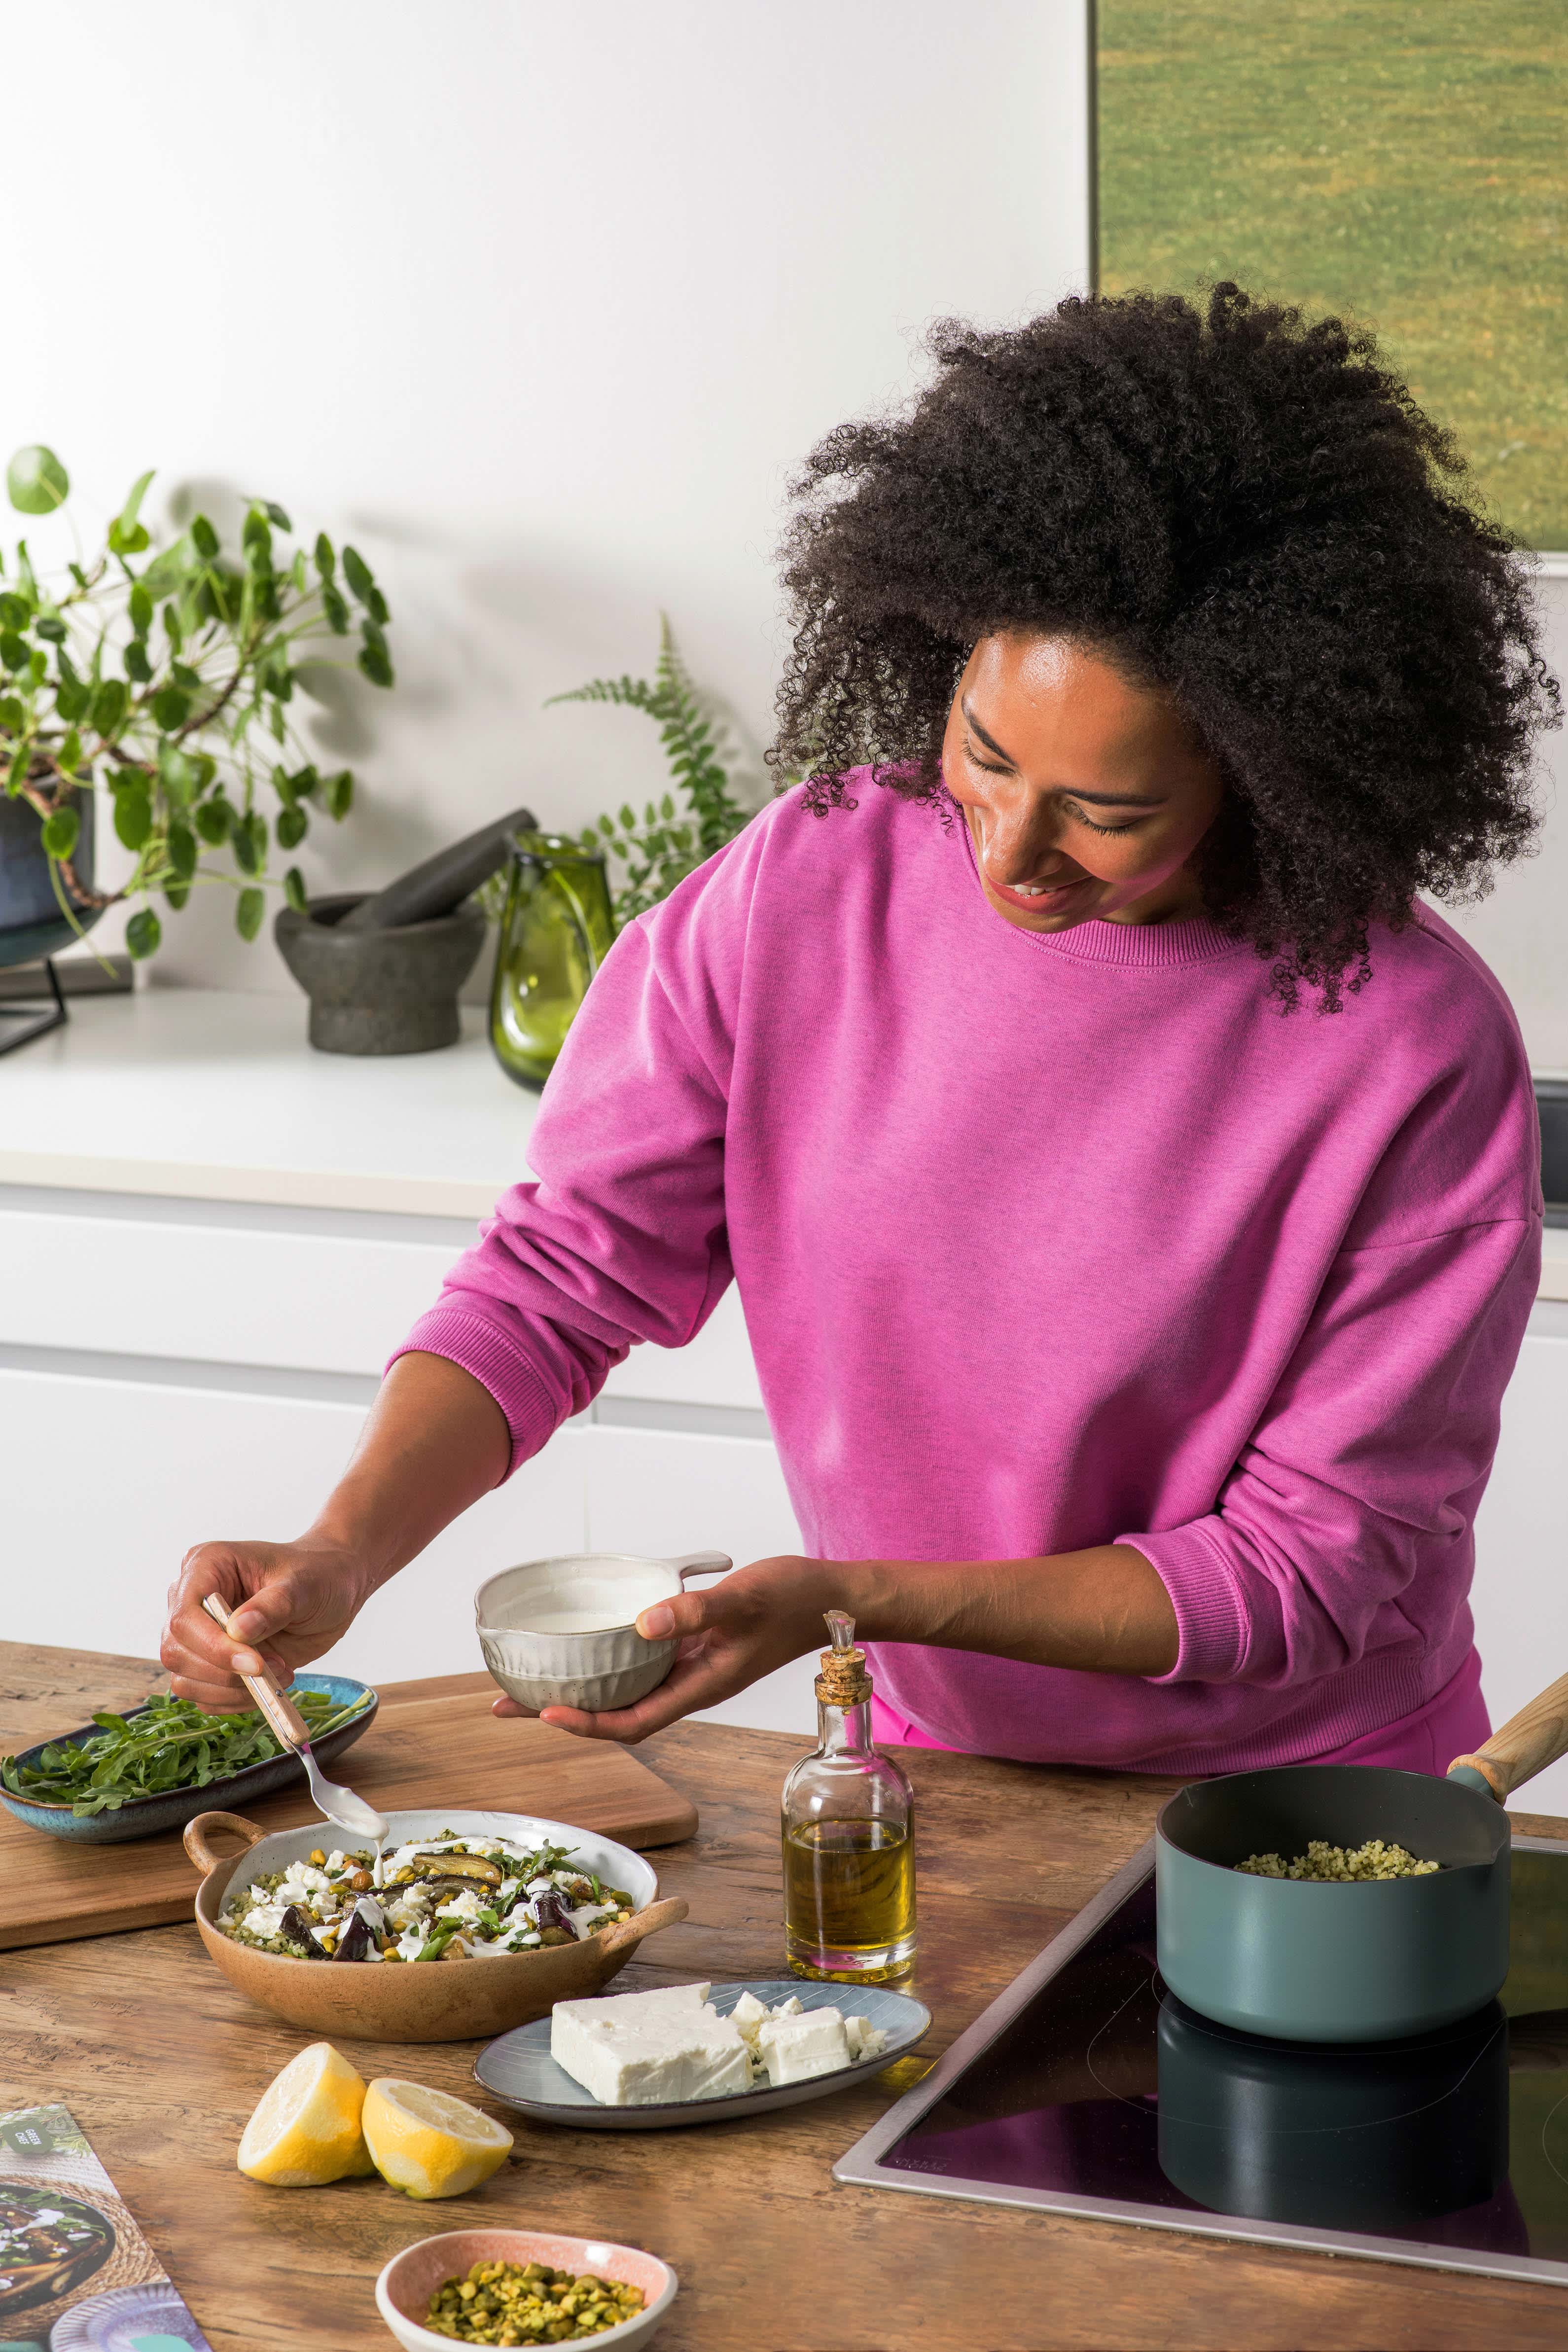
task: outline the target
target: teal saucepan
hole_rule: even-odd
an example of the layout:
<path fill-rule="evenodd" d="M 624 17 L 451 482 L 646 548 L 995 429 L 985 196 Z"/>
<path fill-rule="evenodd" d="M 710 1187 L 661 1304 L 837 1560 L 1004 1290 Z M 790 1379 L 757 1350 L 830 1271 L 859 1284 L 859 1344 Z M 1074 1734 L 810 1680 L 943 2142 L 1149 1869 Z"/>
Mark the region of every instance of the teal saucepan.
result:
<path fill-rule="evenodd" d="M 1189 2008 L 1239 2032 L 1309 2042 L 1369 2042 L 1424 2032 L 1474 2013 L 1498 1994 L 1509 1969 L 1510 1829 L 1503 1801 L 1568 1749 L 1568 1676 L 1564 1676 L 1470 1756 L 1455 1759 L 1446 1779 L 1377 1767 L 1309 1765 L 1226 1776 L 1185 1788 L 1163 1809 L 1156 1829 L 1157 1951 L 1163 1983 Z M 1301 1855 L 1313 1839 L 1352 1849 L 1375 1837 L 1441 1865 L 1436 1873 L 1401 1879 L 1343 1883 L 1268 1878 L 1241 1873 L 1235 1866 L 1252 1854 Z"/>

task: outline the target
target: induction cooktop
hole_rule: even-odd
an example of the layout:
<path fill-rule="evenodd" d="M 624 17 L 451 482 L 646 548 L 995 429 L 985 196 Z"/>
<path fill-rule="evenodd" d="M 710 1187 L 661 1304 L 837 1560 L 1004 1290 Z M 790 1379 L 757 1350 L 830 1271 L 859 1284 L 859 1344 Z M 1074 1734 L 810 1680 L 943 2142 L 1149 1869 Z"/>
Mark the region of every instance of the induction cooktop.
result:
<path fill-rule="evenodd" d="M 1157 1970 L 1152 1841 L 834 2168 L 839 2181 L 1016 2205 L 1321 2251 L 1568 2284 L 1568 1843 L 1516 1836 L 1512 1844 L 1512 1964 L 1500 2000 L 1453 2027 L 1386 2044 L 1331 2046 L 1275 2042 L 1230 2031 L 1189 2011 L 1163 1986 Z"/>

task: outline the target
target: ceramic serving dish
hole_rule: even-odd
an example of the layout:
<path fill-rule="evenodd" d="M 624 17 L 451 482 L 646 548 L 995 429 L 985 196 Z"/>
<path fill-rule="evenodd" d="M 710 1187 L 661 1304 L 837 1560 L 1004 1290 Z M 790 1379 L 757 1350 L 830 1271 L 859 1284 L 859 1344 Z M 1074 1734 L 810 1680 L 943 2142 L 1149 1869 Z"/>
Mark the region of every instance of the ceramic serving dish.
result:
<path fill-rule="evenodd" d="M 393 2258 L 378 2275 L 375 2290 L 377 2310 L 405 2352 L 448 2352 L 451 2340 L 421 2325 L 433 2295 L 451 2276 L 465 2276 L 475 2262 L 537 2263 L 578 2275 L 587 2273 L 642 2288 L 645 2306 L 634 2317 L 591 2338 L 592 2344 L 622 2352 L 650 2342 L 668 2315 L 678 2290 L 677 2273 L 658 2258 L 632 2246 L 542 2231 L 494 2228 L 445 2232 L 416 2242 Z"/>
<path fill-rule="evenodd" d="M 322 1823 L 268 1833 L 254 1822 L 223 1812 L 200 1815 L 185 1828 L 185 1849 L 204 1876 L 195 1905 L 195 1924 L 210 1956 L 237 1989 L 258 2005 L 313 2033 L 399 2042 L 429 2042 L 490 2036 L 547 2013 L 557 2000 L 591 1997 L 609 1982 L 645 1937 L 687 1915 L 684 1899 L 657 1900 L 657 1874 L 644 1857 L 596 1833 L 538 1817 L 446 1808 L 390 1813 L 388 1847 L 451 1832 L 563 1846 L 605 1881 L 631 1894 L 636 1912 L 582 1942 L 453 1962 L 381 1964 L 299 1959 L 243 1946 L 216 1926 L 229 1885 L 242 1871 L 244 1884 L 306 1856 L 324 1840 Z M 243 1842 L 237 1853 L 219 1855 L 209 1841 L 227 1831 Z M 325 1831 L 330 1844 L 343 1843 L 343 1832 Z"/>
<path fill-rule="evenodd" d="M 807 2011 L 826 2007 L 865 2016 L 889 2037 L 879 2054 L 796 2083 L 774 2085 L 764 2081 L 745 2091 L 706 2099 L 635 2105 L 606 2105 L 567 2074 L 550 2055 L 550 2020 L 529 2023 L 500 2038 L 481 2052 L 473 2067 L 476 2079 L 490 2095 L 532 2119 L 576 2129 L 650 2130 L 742 2119 L 825 2097 L 873 2076 L 915 2046 L 931 2029 L 931 2011 L 916 1999 L 884 1986 L 789 1979 L 735 1981 L 712 1986 L 710 1999 L 720 2016 L 729 2016 L 745 1991 L 770 2008 L 793 1994 Z"/>
<path fill-rule="evenodd" d="M 296 1754 L 285 1752 L 199 1788 L 183 1788 L 129 1801 L 118 1810 L 88 1816 L 76 1816 L 68 1804 L 42 1803 L 0 1788 L 0 1801 L 21 1821 L 47 1833 L 88 1843 L 120 1843 L 181 1828 L 205 1811 L 253 1802 L 303 1778 L 303 1767 Z M 376 1717 L 378 1694 L 363 1683 L 339 1675 L 302 1672 L 295 1675 L 289 1687 L 324 1693 L 338 1706 L 354 1705 L 355 1714 L 311 1747 L 318 1762 L 326 1765 L 357 1741 Z M 37 1743 L 19 1754 L 17 1763 L 37 1765 L 46 1745 L 78 1745 L 97 1735 L 100 1726 L 90 1724 L 51 1741 Z M 142 1708 L 127 1710 L 124 1720 L 132 1725 Z"/>
<path fill-rule="evenodd" d="M 631 1706 L 663 1682 L 676 1658 L 678 1638 L 649 1642 L 637 1632 L 636 1616 L 694 1576 L 726 1572 L 733 1564 L 729 1555 L 703 1552 L 673 1559 L 584 1553 L 529 1561 L 500 1571 L 482 1584 L 474 1599 L 480 1647 L 491 1675 L 508 1695 L 533 1713 L 553 1704 L 596 1712 Z"/>

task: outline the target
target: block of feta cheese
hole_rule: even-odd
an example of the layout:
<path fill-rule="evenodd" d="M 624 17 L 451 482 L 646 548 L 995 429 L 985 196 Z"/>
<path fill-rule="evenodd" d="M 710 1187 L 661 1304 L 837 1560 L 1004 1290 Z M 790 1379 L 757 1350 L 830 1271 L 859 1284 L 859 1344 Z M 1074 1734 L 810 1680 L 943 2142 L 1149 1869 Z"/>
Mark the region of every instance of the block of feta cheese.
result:
<path fill-rule="evenodd" d="M 835 2007 L 784 2016 L 770 2015 L 758 2028 L 758 2046 L 771 2085 L 796 2083 L 835 2071 L 852 2062 L 843 2013 Z"/>
<path fill-rule="evenodd" d="M 858 2062 L 878 2056 L 884 2047 L 888 2037 L 885 2031 L 873 2027 L 868 2019 L 857 2014 L 847 2014 L 843 2021 L 852 2059 Z"/>
<path fill-rule="evenodd" d="M 720 2096 L 749 2089 L 752 2072 L 747 2043 L 732 2019 L 721 2019 L 708 2002 L 709 1984 L 660 1988 L 646 1993 L 557 2003 L 552 2013 L 551 2053 L 555 2062 L 604 2105 L 649 2105 Z"/>

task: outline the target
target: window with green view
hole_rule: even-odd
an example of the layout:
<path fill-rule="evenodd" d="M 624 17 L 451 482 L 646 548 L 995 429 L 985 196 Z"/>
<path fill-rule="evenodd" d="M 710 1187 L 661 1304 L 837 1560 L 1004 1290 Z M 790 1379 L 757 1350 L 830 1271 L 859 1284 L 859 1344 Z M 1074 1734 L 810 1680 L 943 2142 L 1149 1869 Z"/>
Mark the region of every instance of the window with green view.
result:
<path fill-rule="evenodd" d="M 1099 286 L 1110 293 L 1142 288 L 1191 291 L 1199 282 L 1231 277 L 1248 290 L 1373 324 L 1422 404 L 1457 433 L 1483 501 L 1537 549 L 1568 551 L 1568 6 L 1563 0 L 1097 0 Z"/>

